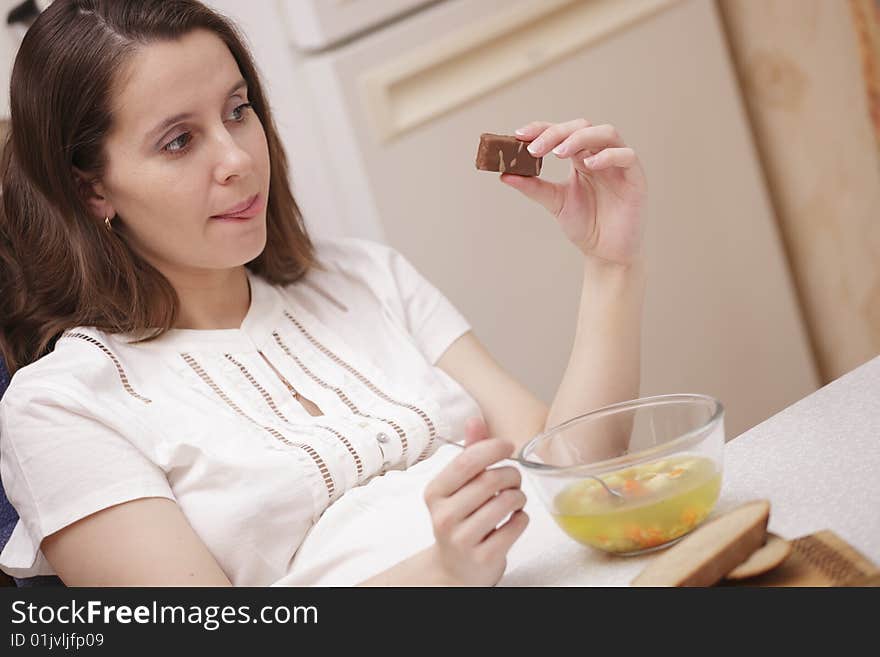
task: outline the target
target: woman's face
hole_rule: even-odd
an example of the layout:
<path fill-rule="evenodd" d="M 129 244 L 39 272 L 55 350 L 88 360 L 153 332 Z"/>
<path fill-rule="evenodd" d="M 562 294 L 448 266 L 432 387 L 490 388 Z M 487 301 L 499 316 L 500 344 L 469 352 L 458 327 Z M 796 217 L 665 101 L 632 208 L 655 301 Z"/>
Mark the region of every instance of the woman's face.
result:
<path fill-rule="evenodd" d="M 106 143 L 107 169 L 95 189 L 105 200 L 100 212 L 117 213 L 114 228 L 121 222 L 132 247 L 167 276 L 185 276 L 243 265 L 261 254 L 266 242 L 266 202 L 269 190 L 270 166 L 266 137 L 261 122 L 248 104 L 248 89 L 234 58 L 222 40 L 209 31 L 197 30 L 175 41 L 151 43 L 139 49 L 118 82 L 113 111 L 114 125 Z M 242 204 L 258 194 L 258 214 L 249 220 L 233 221 L 211 218 Z"/>

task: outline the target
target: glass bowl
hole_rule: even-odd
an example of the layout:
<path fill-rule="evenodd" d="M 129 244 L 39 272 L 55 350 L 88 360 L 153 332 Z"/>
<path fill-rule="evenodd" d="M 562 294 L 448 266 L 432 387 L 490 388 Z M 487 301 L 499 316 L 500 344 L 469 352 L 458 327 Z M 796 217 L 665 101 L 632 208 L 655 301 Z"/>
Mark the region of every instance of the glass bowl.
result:
<path fill-rule="evenodd" d="M 643 398 L 607 406 L 573 418 L 536 436 L 522 448 L 516 458 L 534 484 L 545 507 L 565 533 L 580 543 L 610 553 L 625 555 L 640 554 L 670 545 L 700 525 L 712 510 L 720 494 L 725 437 L 723 405 L 713 397 L 695 394 L 671 394 Z"/>

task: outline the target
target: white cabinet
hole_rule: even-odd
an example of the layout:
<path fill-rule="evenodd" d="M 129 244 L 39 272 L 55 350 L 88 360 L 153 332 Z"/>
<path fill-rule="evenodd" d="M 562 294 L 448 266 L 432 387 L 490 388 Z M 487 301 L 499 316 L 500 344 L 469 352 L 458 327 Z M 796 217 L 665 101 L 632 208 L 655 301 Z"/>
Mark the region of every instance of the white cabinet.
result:
<path fill-rule="evenodd" d="M 277 0 L 292 44 L 301 50 L 319 50 L 333 45 L 437 0 Z"/>

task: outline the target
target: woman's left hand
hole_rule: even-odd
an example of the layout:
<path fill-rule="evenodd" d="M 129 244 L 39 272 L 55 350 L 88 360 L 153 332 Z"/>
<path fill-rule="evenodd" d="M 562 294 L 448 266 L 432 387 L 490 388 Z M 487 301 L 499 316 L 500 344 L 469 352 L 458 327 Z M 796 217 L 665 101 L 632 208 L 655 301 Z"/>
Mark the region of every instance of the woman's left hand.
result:
<path fill-rule="evenodd" d="M 532 122 L 515 132 L 519 139 L 530 143 L 528 149 L 535 158 L 551 154 L 572 160 L 572 170 L 567 183 L 555 183 L 535 177 L 503 173 L 500 180 L 542 205 L 557 219 L 565 235 L 586 255 L 616 264 L 629 265 L 640 256 L 643 229 L 641 216 L 646 194 L 646 179 L 639 160 L 632 148 L 627 147 L 615 128 L 610 125 L 594 126 L 583 118 L 563 123 Z"/>

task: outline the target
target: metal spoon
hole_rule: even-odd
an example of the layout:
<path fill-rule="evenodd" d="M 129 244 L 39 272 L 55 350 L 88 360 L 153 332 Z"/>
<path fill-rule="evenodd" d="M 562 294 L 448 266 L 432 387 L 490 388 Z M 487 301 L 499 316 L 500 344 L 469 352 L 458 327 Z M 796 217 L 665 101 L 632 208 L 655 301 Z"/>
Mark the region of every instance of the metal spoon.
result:
<path fill-rule="evenodd" d="M 618 501 L 622 501 L 626 499 L 624 495 L 608 486 L 602 479 L 594 475 L 582 475 L 583 477 L 592 479 L 598 482 L 605 490 L 608 493 Z M 465 446 L 457 442 L 452 441 L 440 436 L 436 437 L 445 444 L 453 445 L 463 450 L 465 449 Z M 498 462 L 506 462 L 517 466 L 520 462 L 515 459 L 505 458 Z"/>

